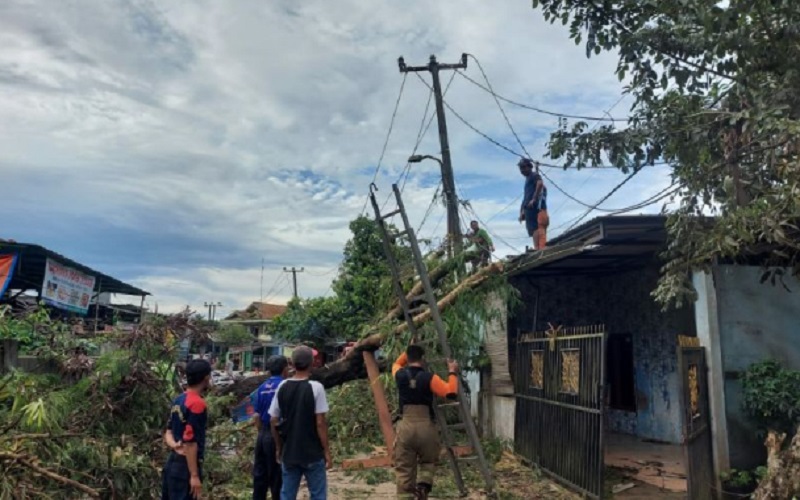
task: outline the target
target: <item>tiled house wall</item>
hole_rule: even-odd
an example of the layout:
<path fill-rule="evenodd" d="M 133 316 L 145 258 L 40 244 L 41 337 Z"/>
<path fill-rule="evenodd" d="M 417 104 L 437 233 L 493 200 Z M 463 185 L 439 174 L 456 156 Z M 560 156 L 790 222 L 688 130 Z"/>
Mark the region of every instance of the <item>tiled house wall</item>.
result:
<path fill-rule="evenodd" d="M 650 295 L 658 279 L 658 264 L 653 264 L 619 274 L 596 276 L 568 276 L 540 278 L 517 277 L 511 281 L 520 290 L 523 304 L 509 322 L 509 338 L 512 361 L 515 350 L 513 344 L 517 329 L 524 331 L 533 331 L 536 299 L 538 293 L 538 314 L 536 330 L 546 330 L 549 322 L 555 325 L 574 326 L 604 324 L 608 333 L 628 333 L 632 335 L 637 412 L 608 410 L 606 423 L 608 431 L 625 433 L 656 440 L 676 443 L 680 442 L 679 391 L 677 373 L 677 335 L 694 335 L 694 319 L 690 307 L 663 313 Z"/>

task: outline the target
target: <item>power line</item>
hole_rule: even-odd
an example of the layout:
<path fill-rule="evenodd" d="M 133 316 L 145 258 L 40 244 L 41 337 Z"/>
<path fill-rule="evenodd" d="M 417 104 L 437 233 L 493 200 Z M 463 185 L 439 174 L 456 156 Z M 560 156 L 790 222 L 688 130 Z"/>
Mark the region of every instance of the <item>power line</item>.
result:
<path fill-rule="evenodd" d="M 283 273 L 281 274 L 285 279 L 285 281 L 282 287 L 270 295 L 265 299 L 265 302 L 269 302 L 271 299 L 276 297 L 282 293 L 287 287 L 291 287 L 292 284 L 287 274 Z"/>
<path fill-rule="evenodd" d="M 464 195 L 464 194 L 459 185 L 456 185 L 460 199 L 465 202 L 461 204 L 464 208 L 464 210 L 471 214 L 486 230 L 492 237 L 503 243 L 514 251 L 519 252 L 517 248 L 501 237 L 492 232 L 489 228 L 489 225 L 481 219 Z"/>
<path fill-rule="evenodd" d="M 576 189 L 576 193 L 582 189 L 588 181 L 592 179 L 597 172 L 596 170 L 593 170 L 591 174 L 584 179 L 580 186 Z M 610 116 L 610 112 L 625 98 L 623 93 L 615 103 L 604 112 L 606 115 Z M 566 200 L 564 200 L 555 211 L 557 213 L 562 209 L 566 202 Z M 599 125 L 599 121 L 590 129 L 590 133 Z"/>
<path fill-rule="evenodd" d="M 404 90 L 407 75 L 404 75 L 401 84 L 396 102 L 390 121 L 389 127 L 386 136 L 378 162 L 375 169 L 371 183 L 375 183 L 382 164 L 393 129 L 395 121 Z M 361 213 L 363 214 L 366 208 L 369 197 L 366 198 Z"/>
<path fill-rule="evenodd" d="M 409 156 L 415 155 L 423 139 L 427 133 L 431 125 L 433 120 L 436 116 L 436 111 L 432 112 L 425 125 L 425 122 L 430 104 L 434 95 L 434 91 L 422 78 L 419 74 L 415 73 L 416 76 L 421 79 L 430 90 L 422 120 L 420 124 L 420 129 L 417 135 L 417 139 L 411 154 Z M 411 163 L 407 161 L 405 166 L 400 175 L 396 183 L 400 185 L 400 192 L 402 195 L 410 173 Z M 453 72 L 443 92 L 443 97 L 446 95 L 455 77 L 455 72 Z M 391 197 L 391 192 L 381 208 L 383 210 Z M 399 182 L 402 178 L 402 183 Z M 406 76 L 408 73 L 404 73 Z"/>
<path fill-rule="evenodd" d="M 428 217 L 431 213 L 436 202 L 437 201 L 441 184 L 439 184 L 436 189 L 433 196 L 431 201 L 416 231 L 416 234 L 419 235 L 421 230 L 425 223 Z"/>
<path fill-rule="evenodd" d="M 462 117 L 445 101 L 443 101 L 450 111 L 454 114 L 467 126 L 494 144 L 515 155 L 522 158 L 530 158 L 532 157 L 527 150 L 515 130 L 497 97 L 495 101 L 507 125 L 523 151 L 524 155 L 518 153 L 485 134 L 469 123 Z M 574 201 L 586 207 L 592 206 L 576 198 L 563 189 L 544 172 L 542 170 L 541 174 L 550 184 L 563 194 Z M 491 89 L 491 84 L 485 72 L 475 56 L 470 56 L 475 60 L 485 79 L 488 87 Z"/>
<path fill-rule="evenodd" d="M 276 278 L 270 288 L 268 292 L 264 295 L 262 295 L 262 302 L 267 302 L 267 300 L 263 298 L 264 296 L 269 297 L 275 289 L 275 288 L 278 284 L 280 278 L 284 276 L 283 274 L 278 274 Z"/>
<path fill-rule="evenodd" d="M 567 230 L 568 231 L 575 227 L 578 224 L 593 211 L 597 209 L 599 205 L 608 199 L 617 191 L 623 186 L 637 174 L 642 170 L 640 169 L 635 170 L 622 181 L 618 184 L 599 200 L 594 206 L 590 207 L 583 215 L 579 217 L 577 221 L 572 224 Z"/>
<path fill-rule="evenodd" d="M 601 122 L 608 122 L 627 121 L 627 118 L 615 118 L 610 116 L 604 117 L 598 117 L 575 115 L 551 111 L 522 103 L 513 100 L 496 93 L 491 87 L 487 87 L 476 81 L 461 71 L 457 71 L 458 74 L 474 85 L 492 94 L 495 98 L 510 104 L 539 113 L 562 118 L 567 118 Z M 467 55 L 471 57 L 478 63 L 477 58 L 471 54 Z"/>
<path fill-rule="evenodd" d="M 487 221 L 491 221 L 492 220 L 499 215 L 503 213 L 507 210 L 520 199 L 522 195 L 519 195 L 510 201 L 507 205 L 490 217 Z"/>
<path fill-rule="evenodd" d="M 607 212 L 611 215 L 619 215 L 643 208 L 656 203 L 678 192 L 679 188 L 675 182 L 673 182 L 668 186 L 652 196 L 642 201 L 624 208 L 614 209 L 595 209 L 597 210 Z M 572 224 L 572 226 L 567 230 L 570 230 L 577 225 L 572 223 L 587 215 L 583 214 L 573 218 L 550 230 L 554 232 L 568 225 Z"/>

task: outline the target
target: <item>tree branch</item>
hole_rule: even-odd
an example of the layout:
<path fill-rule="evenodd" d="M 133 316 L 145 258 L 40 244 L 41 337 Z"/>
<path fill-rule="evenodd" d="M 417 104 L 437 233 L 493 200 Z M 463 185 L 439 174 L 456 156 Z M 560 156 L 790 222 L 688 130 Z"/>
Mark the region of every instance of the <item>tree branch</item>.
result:
<path fill-rule="evenodd" d="M 94 498 L 100 498 L 100 494 L 97 490 L 78 482 L 55 473 L 38 465 L 33 462 L 25 455 L 8 452 L 0 452 L 0 460 L 4 460 L 13 461 L 25 466 L 32 470 L 38 474 L 63 484 L 79 490 Z"/>

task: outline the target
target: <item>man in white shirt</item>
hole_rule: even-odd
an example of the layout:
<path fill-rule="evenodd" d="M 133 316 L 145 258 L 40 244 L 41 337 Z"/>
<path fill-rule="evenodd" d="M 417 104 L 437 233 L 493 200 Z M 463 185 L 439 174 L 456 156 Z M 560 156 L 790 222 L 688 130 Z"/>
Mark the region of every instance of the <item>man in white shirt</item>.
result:
<path fill-rule="evenodd" d="M 311 500 L 327 500 L 327 483 L 326 470 L 332 466 L 328 437 L 326 414 L 329 410 L 324 387 L 318 382 L 308 380 L 313 362 L 313 352 L 309 347 L 301 346 L 293 351 L 292 360 L 295 370 L 295 375 L 280 384 L 269 408 L 273 438 L 276 444 L 277 461 L 282 464 L 283 482 L 281 492 L 281 500 L 296 500 L 301 479 L 304 475 L 308 485 Z"/>

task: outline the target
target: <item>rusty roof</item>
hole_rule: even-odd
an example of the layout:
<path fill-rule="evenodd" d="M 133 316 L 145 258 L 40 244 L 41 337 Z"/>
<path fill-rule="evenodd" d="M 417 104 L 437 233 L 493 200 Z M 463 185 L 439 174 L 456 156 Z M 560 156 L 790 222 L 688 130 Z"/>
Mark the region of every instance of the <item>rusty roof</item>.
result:
<path fill-rule="evenodd" d="M 286 311 L 287 306 L 285 305 L 272 304 L 259 302 L 252 302 L 246 309 L 235 311 L 224 319 L 228 321 L 233 320 L 271 320 Z"/>

